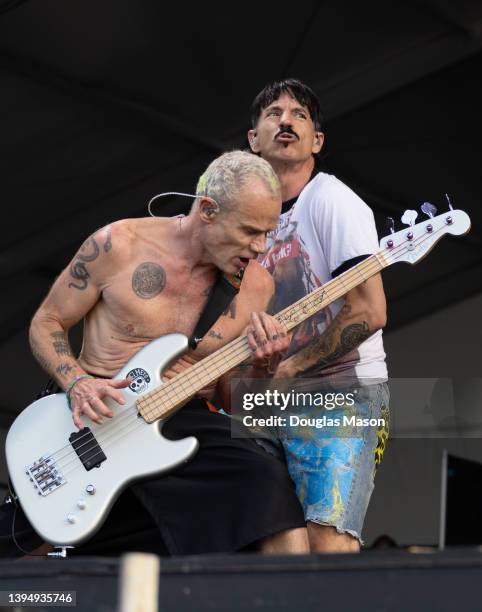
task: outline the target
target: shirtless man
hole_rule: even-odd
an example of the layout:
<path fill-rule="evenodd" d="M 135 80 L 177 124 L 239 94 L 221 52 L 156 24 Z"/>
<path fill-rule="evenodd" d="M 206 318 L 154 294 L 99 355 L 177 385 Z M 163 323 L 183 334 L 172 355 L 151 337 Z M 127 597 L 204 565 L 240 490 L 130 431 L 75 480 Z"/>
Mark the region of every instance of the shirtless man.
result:
<path fill-rule="evenodd" d="M 120 390 L 131 381 L 112 378 L 131 357 L 150 341 L 166 333 L 178 332 L 191 336 L 219 270 L 230 275 L 246 268 L 241 288 L 227 314 L 220 317 L 194 351 L 190 351 L 164 374 L 168 378 L 247 331 L 255 362 L 287 348 L 286 332 L 275 319 L 263 313 L 273 292 L 273 279 L 254 259 L 264 250 L 266 233 L 275 229 L 281 206 L 280 184 L 268 163 L 246 152 L 234 151 L 215 160 L 200 178 L 193 207 L 188 217 L 127 219 L 113 223 L 89 237 L 57 280 L 33 319 L 30 330 L 31 349 L 41 365 L 68 394 L 75 426 L 82 428 L 90 419 L 98 424 L 114 415 L 102 400 L 109 397 L 123 404 Z M 168 422 L 163 432 L 178 438 L 196 434 L 201 446 L 193 460 L 168 476 L 134 485 L 133 490 L 156 521 L 170 554 L 185 554 L 235 551 L 260 540 L 264 552 L 303 552 L 307 545 L 303 515 L 284 465 L 260 449 L 251 439 L 232 439 L 229 418 L 209 411 L 200 399 L 192 401 Z M 68 342 L 68 330 L 84 318 L 83 346 L 79 358 L 75 358 Z"/>

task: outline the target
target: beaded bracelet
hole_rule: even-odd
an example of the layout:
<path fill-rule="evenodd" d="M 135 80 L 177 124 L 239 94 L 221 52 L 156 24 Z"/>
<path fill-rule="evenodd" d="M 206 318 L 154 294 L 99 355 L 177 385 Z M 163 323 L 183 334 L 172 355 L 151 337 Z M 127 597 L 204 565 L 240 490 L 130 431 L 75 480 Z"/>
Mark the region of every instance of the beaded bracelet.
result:
<path fill-rule="evenodd" d="M 65 392 L 66 393 L 69 409 L 72 409 L 71 406 L 70 394 L 73 388 L 80 380 L 85 379 L 94 379 L 95 377 L 91 375 L 87 374 L 83 374 L 76 377 L 71 382 L 68 386 Z"/>

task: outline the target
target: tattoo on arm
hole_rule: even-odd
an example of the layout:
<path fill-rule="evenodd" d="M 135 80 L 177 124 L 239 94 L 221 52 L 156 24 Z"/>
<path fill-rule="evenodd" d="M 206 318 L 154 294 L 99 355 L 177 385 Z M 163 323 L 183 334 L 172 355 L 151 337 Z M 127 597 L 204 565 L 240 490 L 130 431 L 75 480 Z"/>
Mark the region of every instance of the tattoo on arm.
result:
<path fill-rule="evenodd" d="M 99 256 L 100 250 L 98 245 L 95 239 L 91 237 L 80 248 L 76 259 L 72 264 L 70 268 L 70 274 L 72 278 L 79 282 L 78 283 L 70 282 L 68 288 L 73 287 L 80 290 L 85 290 L 88 285 L 89 274 L 86 268 L 86 263 L 92 262 Z"/>
<path fill-rule="evenodd" d="M 143 299 L 151 299 L 161 293 L 165 286 L 166 282 L 166 273 L 161 265 L 151 262 L 144 262 L 135 268 L 132 278 L 132 289 L 137 296 Z"/>
<path fill-rule="evenodd" d="M 73 356 L 73 354 L 66 335 L 65 332 L 57 331 L 50 334 L 52 338 L 54 338 L 53 342 L 53 346 L 55 351 L 58 355 L 62 355 Z"/>
<path fill-rule="evenodd" d="M 69 283 L 68 288 L 73 287 L 80 290 L 84 290 L 88 284 L 89 274 L 86 268 L 85 263 L 78 261 L 72 263 L 70 269 L 70 273 L 71 277 L 77 280 L 81 284 L 77 284 L 72 282 Z"/>
<path fill-rule="evenodd" d="M 223 340 L 223 338 L 221 334 L 216 332 L 215 330 L 210 330 L 207 335 L 209 336 L 207 337 L 212 337 L 217 339 L 219 340 Z"/>
<path fill-rule="evenodd" d="M 266 309 L 266 313 L 272 315 L 277 314 L 274 312 L 275 304 L 275 294 L 273 294 L 272 297 L 271 297 Z"/>
<path fill-rule="evenodd" d="M 324 367 L 336 361 L 357 347 L 371 335 L 367 321 L 361 321 L 347 325 L 344 319 L 349 318 L 352 308 L 350 304 L 345 304 L 337 315 L 332 323 L 321 336 L 317 338 L 301 351 L 302 355 L 310 361 L 314 361 L 313 365 L 309 366 L 305 371 L 306 372 L 314 368 Z"/>
<path fill-rule="evenodd" d="M 51 365 L 49 361 L 43 356 L 37 343 L 31 338 L 30 338 L 32 354 L 42 369 L 49 373 L 50 373 L 51 369 Z"/>
<path fill-rule="evenodd" d="M 56 373 L 66 376 L 73 368 L 73 366 L 68 363 L 61 363 L 56 369 Z"/>
<path fill-rule="evenodd" d="M 363 321 L 362 322 L 349 325 L 341 330 L 339 342 L 333 348 L 331 352 L 320 358 L 317 362 L 316 366 L 325 366 L 334 362 L 354 349 L 358 346 L 370 336 L 369 328 L 367 322 Z M 334 334 L 330 334 L 332 340 Z M 321 348 L 327 348 L 326 345 Z"/>
<path fill-rule="evenodd" d="M 224 315 L 222 316 L 228 316 L 232 319 L 236 319 L 236 297 L 235 297 L 228 306 L 222 314 Z"/>

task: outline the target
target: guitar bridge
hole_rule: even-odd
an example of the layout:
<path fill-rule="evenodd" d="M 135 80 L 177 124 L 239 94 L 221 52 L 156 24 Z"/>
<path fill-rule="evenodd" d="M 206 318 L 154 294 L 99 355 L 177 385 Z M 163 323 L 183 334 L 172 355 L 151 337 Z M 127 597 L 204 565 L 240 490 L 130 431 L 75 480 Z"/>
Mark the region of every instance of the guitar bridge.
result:
<path fill-rule="evenodd" d="M 57 467 L 53 458 L 48 455 L 40 457 L 37 461 L 35 461 L 25 469 L 27 475 L 40 495 L 46 496 L 67 482 L 60 471 Z"/>

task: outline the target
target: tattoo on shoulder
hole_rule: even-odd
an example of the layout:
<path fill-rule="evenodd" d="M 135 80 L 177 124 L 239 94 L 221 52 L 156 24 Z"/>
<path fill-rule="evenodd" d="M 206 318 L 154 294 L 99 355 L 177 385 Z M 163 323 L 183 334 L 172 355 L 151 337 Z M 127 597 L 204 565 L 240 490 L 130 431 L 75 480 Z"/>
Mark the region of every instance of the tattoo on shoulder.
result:
<path fill-rule="evenodd" d="M 98 245 L 96 241 L 93 237 L 89 237 L 80 248 L 78 254 L 78 259 L 84 262 L 91 262 L 95 260 L 99 256 L 100 250 Z"/>
<path fill-rule="evenodd" d="M 86 267 L 86 263 L 93 262 L 99 256 L 100 250 L 96 241 L 93 237 L 89 237 L 80 248 L 77 257 L 70 267 L 70 275 L 78 283 L 70 282 L 68 288 L 73 287 L 80 290 L 85 290 L 88 285 L 89 274 Z"/>
<path fill-rule="evenodd" d="M 64 355 L 73 356 L 73 354 L 66 335 L 65 332 L 57 331 L 50 334 L 52 338 L 54 338 L 53 342 L 53 346 L 56 353 L 60 355 Z"/>
<path fill-rule="evenodd" d="M 144 262 L 135 268 L 132 278 L 132 289 L 137 296 L 143 299 L 151 299 L 161 293 L 165 286 L 166 282 L 166 273 L 161 265 L 151 262 Z"/>
<path fill-rule="evenodd" d="M 111 250 L 112 246 L 112 237 L 110 228 L 107 228 L 106 233 L 106 239 L 103 246 L 104 252 L 108 252 Z"/>

